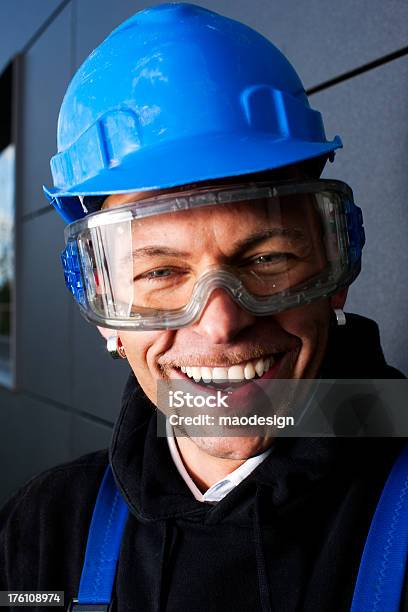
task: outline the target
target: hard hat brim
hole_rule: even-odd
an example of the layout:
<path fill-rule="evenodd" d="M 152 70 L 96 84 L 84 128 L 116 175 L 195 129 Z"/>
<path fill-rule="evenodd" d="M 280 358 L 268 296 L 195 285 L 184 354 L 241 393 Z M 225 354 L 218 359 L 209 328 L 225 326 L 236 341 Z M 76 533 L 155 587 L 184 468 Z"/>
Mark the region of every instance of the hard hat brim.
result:
<path fill-rule="evenodd" d="M 86 196 L 156 190 L 227 177 L 243 175 L 267 170 L 271 170 L 317 157 L 328 155 L 343 146 L 340 137 L 336 136 L 332 141 L 320 142 L 310 142 L 283 138 L 278 140 L 270 134 L 250 134 L 247 132 L 238 134 L 211 134 L 201 135 L 181 141 L 168 142 L 164 145 L 129 153 L 118 167 L 107 167 L 91 178 L 71 188 L 51 188 L 43 187 L 45 194 L 49 200 L 80 195 Z"/>

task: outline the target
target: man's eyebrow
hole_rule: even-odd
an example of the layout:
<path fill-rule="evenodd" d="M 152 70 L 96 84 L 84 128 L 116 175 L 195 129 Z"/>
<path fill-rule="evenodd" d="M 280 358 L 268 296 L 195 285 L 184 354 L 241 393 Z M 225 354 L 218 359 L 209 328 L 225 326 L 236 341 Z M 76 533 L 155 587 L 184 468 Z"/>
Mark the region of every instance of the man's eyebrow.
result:
<path fill-rule="evenodd" d="M 286 228 L 276 227 L 258 231 L 240 241 L 237 242 L 234 249 L 234 255 L 238 255 L 258 243 L 271 238 L 280 237 L 290 238 L 291 240 L 298 241 L 305 240 L 306 236 L 304 232 L 297 228 Z"/>
<path fill-rule="evenodd" d="M 133 258 L 138 257 L 166 256 L 181 257 L 186 257 L 191 254 L 188 252 L 175 249 L 160 245 L 151 245 L 132 250 L 132 254 Z"/>
<path fill-rule="evenodd" d="M 250 235 L 239 241 L 234 245 L 233 254 L 235 256 L 258 243 L 271 238 L 280 237 L 286 237 L 297 241 L 306 239 L 304 232 L 296 228 L 270 228 L 266 230 L 261 230 Z M 189 252 L 167 247 L 163 245 L 150 245 L 132 250 L 132 258 L 141 257 L 169 256 L 176 257 L 187 257 L 192 254 Z"/>

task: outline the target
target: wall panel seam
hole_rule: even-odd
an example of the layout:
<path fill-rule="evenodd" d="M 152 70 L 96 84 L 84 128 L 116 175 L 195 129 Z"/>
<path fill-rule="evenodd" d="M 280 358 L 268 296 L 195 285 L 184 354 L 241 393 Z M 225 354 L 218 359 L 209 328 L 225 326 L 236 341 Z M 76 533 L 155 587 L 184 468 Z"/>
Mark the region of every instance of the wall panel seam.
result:
<path fill-rule="evenodd" d="M 85 411 L 76 409 L 61 402 L 56 401 L 40 394 L 25 389 L 21 389 L 20 395 L 29 399 L 42 402 L 47 405 L 53 407 L 58 410 L 80 417 L 87 421 L 104 426 L 110 429 L 114 426 L 113 422 Z"/>
<path fill-rule="evenodd" d="M 312 95 L 321 91 L 329 88 L 339 83 L 350 79 L 361 74 L 362 74 L 400 58 L 408 54 L 408 45 L 399 50 L 372 61 L 368 63 L 364 64 L 315 86 L 306 89 L 306 95 Z"/>
<path fill-rule="evenodd" d="M 29 39 L 21 50 L 21 53 L 24 54 L 33 46 L 46 30 L 51 23 L 55 20 L 71 1 L 72 0 L 63 0 L 45 21 L 41 25 L 33 35 Z"/>

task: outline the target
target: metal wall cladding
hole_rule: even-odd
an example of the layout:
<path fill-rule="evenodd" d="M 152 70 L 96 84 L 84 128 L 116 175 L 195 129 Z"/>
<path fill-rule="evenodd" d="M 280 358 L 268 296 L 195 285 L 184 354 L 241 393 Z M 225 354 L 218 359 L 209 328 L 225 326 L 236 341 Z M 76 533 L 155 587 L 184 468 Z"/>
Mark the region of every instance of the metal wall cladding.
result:
<path fill-rule="evenodd" d="M 49 159 L 56 151 L 57 114 L 70 77 L 83 60 L 118 24 L 138 10 L 161 3 L 130 0 L 75 0 L 53 1 L 3 0 L 0 9 L 0 67 L 35 35 L 23 55 L 19 107 L 20 148 L 17 174 L 19 185 L 18 216 L 19 249 L 17 323 L 17 392 L 0 389 L 0 447 L 1 451 L 0 498 L 4 499 L 36 472 L 109 444 L 112 424 L 119 411 L 122 389 L 130 367 L 124 362 L 113 362 L 106 353 L 104 342 L 95 329 L 82 318 L 65 286 L 58 254 L 63 247 L 63 222 L 48 208 L 40 186 L 50 183 Z M 405 56 L 339 82 L 310 97 L 312 107 L 322 111 L 328 138 L 341 135 L 345 149 L 337 153 L 334 164 L 328 165 L 324 175 L 346 180 L 354 190 L 357 203 L 363 208 L 367 238 L 361 275 L 350 290 L 348 309 L 378 320 L 388 362 L 408 373 L 407 327 L 405 323 L 407 296 L 408 249 L 407 245 L 408 213 L 405 203 L 408 179 L 405 169 L 408 143 L 406 109 L 408 60 Z M 329 3 L 318 0 L 301 3 L 291 0 L 255 0 L 250 3 L 239 0 L 201 0 L 201 5 L 245 22 L 272 40 L 291 60 L 308 89 L 380 59 L 406 46 L 408 5 L 404 0 Z"/>
<path fill-rule="evenodd" d="M 363 251 L 362 273 L 350 289 L 346 310 L 363 314 L 378 321 L 384 352 L 388 362 L 408 374 L 408 337 L 406 307 L 408 303 L 408 209 L 406 199 L 408 176 L 405 162 L 408 152 L 408 125 L 406 107 L 408 95 L 408 57 L 404 56 L 353 78 L 312 96 L 312 102 L 326 116 L 326 127 L 328 134 L 340 133 L 345 147 L 338 152 L 334 163 L 326 166 L 324 177 L 344 179 L 353 189 L 356 202 L 363 210 L 366 238 L 366 244 Z"/>
<path fill-rule="evenodd" d="M 44 26 L 49 20 L 53 20 L 53 16 L 60 6 L 66 4 L 66 0 L 36 0 L 35 4 L 30 0 L 3 0 L 0 4 L 0 22 L 1 26 L 0 49 L 0 73 L 10 60 L 28 44 L 31 39 L 41 32 Z"/>
<path fill-rule="evenodd" d="M 71 38 L 72 16 L 72 7 L 70 3 L 55 19 L 27 52 L 24 56 L 23 61 L 20 107 L 21 164 L 18 169 L 21 195 L 21 214 L 31 213 L 50 206 L 42 191 L 42 184 L 51 184 L 49 161 L 56 149 L 56 131 L 59 108 L 72 73 L 72 42 Z"/>
<path fill-rule="evenodd" d="M 71 444 L 72 415 L 68 412 L 57 409 L 53 404 L 34 397 L 30 394 L 22 392 L 15 394 L 0 388 L 0 421 L 1 425 L 0 446 L 0 506 L 5 502 L 7 498 L 14 494 L 22 484 L 32 477 L 53 466 L 69 460 L 72 455 Z"/>
<path fill-rule="evenodd" d="M 21 238 L 20 256 L 21 270 L 18 280 L 19 285 L 17 311 L 17 353 L 18 359 L 17 376 L 19 387 L 65 405 L 69 405 L 71 394 L 71 363 L 72 355 L 70 335 L 70 316 L 71 298 L 65 289 L 62 270 L 59 264 L 59 253 L 63 244 L 63 223 L 50 211 L 49 213 L 24 221 L 20 230 Z"/>
<path fill-rule="evenodd" d="M 103 424 L 88 420 L 79 415 L 73 415 L 71 425 L 71 441 L 70 452 L 72 457 L 78 457 L 93 451 L 108 447 L 110 443 L 112 432 L 111 428 Z"/>
<path fill-rule="evenodd" d="M 120 409 L 122 392 L 130 370 L 128 362 L 121 359 L 113 360 L 106 349 L 106 341 L 95 327 L 84 320 L 75 306 L 71 329 L 72 353 L 71 357 L 72 375 L 72 405 L 77 410 L 84 410 L 91 415 L 113 422 L 116 418 Z"/>

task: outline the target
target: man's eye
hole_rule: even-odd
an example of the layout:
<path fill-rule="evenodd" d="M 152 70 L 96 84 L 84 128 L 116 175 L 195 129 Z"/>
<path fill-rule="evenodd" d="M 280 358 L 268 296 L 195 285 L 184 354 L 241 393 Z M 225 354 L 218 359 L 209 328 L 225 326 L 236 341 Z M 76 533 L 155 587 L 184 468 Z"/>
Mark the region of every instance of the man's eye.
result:
<path fill-rule="evenodd" d="M 268 254 L 260 255 L 252 260 L 252 263 L 258 264 L 262 264 L 279 263 L 286 260 L 294 257 L 294 255 L 290 253 L 270 253 Z"/>
<path fill-rule="evenodd" d="M 145 276 L 148 278 L 160 278 L 168 276 L 173 272 L 168 268 L 163 268 L 161 269 L 154 270 L 150 272 L 148 272 Z"/>
<path fill-rule="evenodd" d="M 166 279 L 169 277 L 175 278 L 183 274 L 183 270 L 178 270 L 174 268 L 166 267 L 168 268 L 159 268 L 155 269 L 136 275 L 134 278 L 135 281 L 140 280 L 157 280 Z"/>

